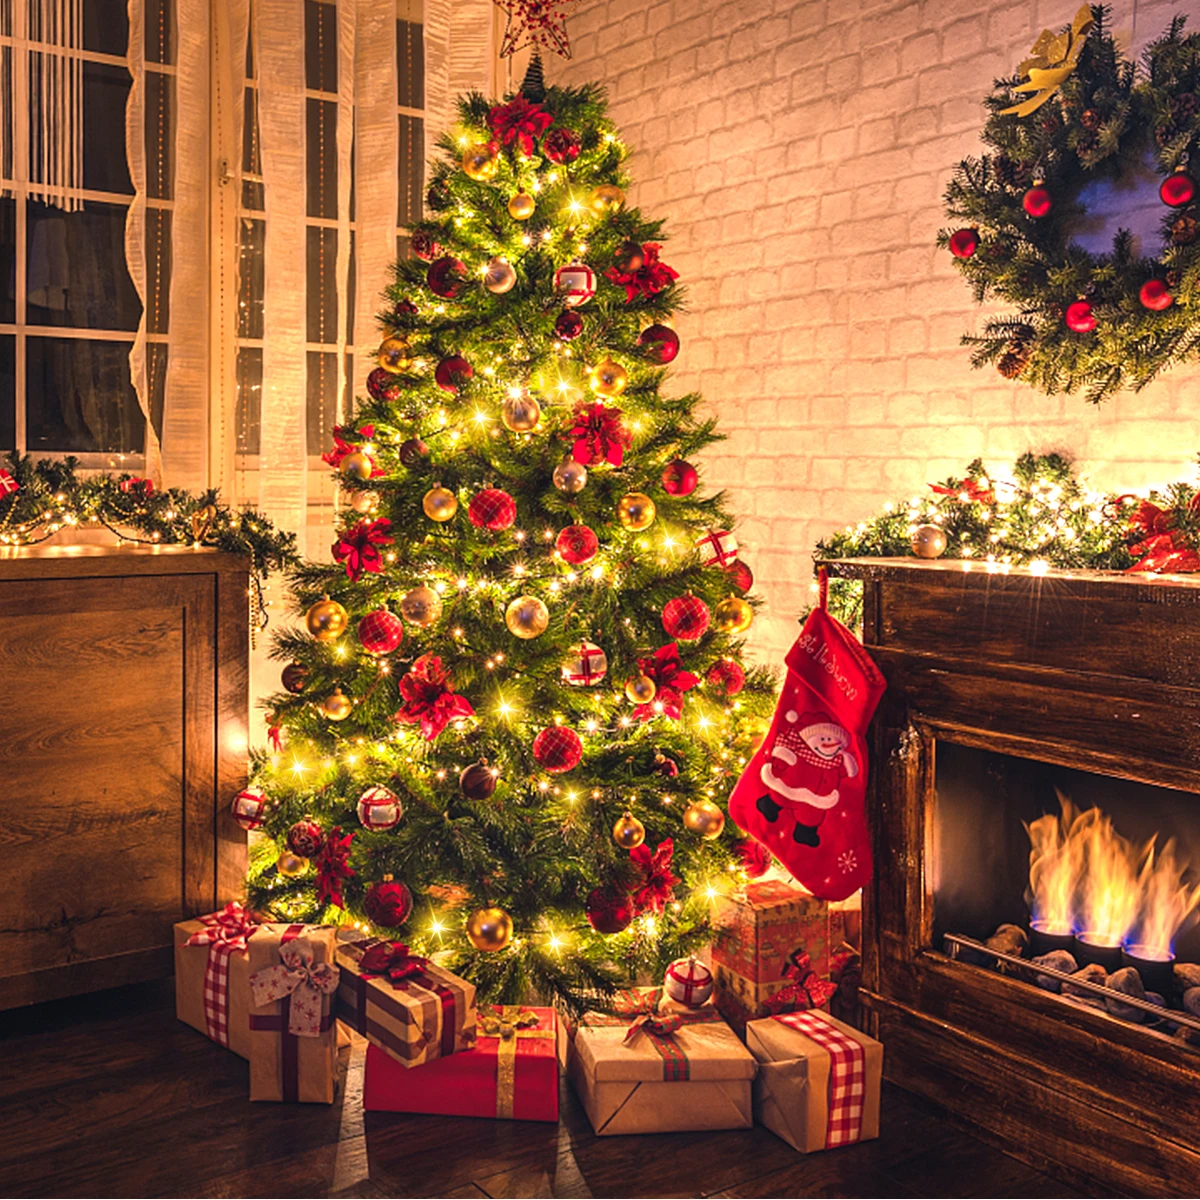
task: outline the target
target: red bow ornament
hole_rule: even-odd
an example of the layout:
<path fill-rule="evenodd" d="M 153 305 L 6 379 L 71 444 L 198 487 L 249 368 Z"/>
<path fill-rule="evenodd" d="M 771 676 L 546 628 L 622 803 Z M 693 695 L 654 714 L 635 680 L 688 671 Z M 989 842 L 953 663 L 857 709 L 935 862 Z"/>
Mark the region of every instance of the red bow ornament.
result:
<path fill-rule="evenodd" d="M 19 489 L 19 485 L 13 475 L 6 470 L 0 468 L 0 496 L 15 494 Z"/>
<path fill-rule="evenodd" d="M 186 946 L 222 944 L 232 950 L 246 950 L 247 941 L 258 928 L 258 924 L 244 907 L 236 902 L 230 902 L 219 912 L 198 918 L 205 927 L 189 936 Z"/>
<path fill-rule="evenodd" d="M 394 718 L 401 723 L 420 723 L 422 733 L 427 741 L 433 741 L 451 720 L 473 716 L 475 710 L 466 698 L 455 693 L 451 676 L 438 655 L 424 654 L 417 659 L 408 673 L 400 682 L 399 689 L 404 704 Z"/>
<path fill-rule="evenodd" d="M 280 945 L 279 952 L 281 962 L 255 972 L 249 977 L 255 1007 L 260 1007 L 290 996 L 288 1032 L 295 1036 L 314 1038 L 320 1036 L 322 1019 L 327 1000 L 338 988 L 339 969 L 327 963 L 314 964 L 312 946 L 303 935 Z"/>
<path fill-rule="evenodd" d="M 574 424 L 568 434 L 574 441 L 572 452 L 575 461 L 585 466 L 600 462 L 607 462 L 616 467 L 622 466 L 624 450 L 632 443 L 632 436 L 621 422 L 622 410 L 608 407 L 601 402 L 596 402 L 590 405 L 582 401 L 575 407 Z"/>
<path fill-rule="evenodd" d="M 428 966 L 428 958 L 411 954 L 407 945 L 401 942 L 378 942 L 371 946 L 363 955 L 359 963 L 360 971 L 365 974 L 385 976 L 395 986 L 410 978 L 422 974 Z"/>
<path fill-rule="evenodd" d="M 380 518 L 372 521 L 363 520 L 344 533 L 333 548 L 333 557 L 344 564 L 348 578 L 356 582 L 366 573 L 380 573 L 382 569 L 380 547 L 392 544 L 394 539 L 386 533 L 392 523 L 386 518 Z"/>
<path fill-rule="evenodd" d="M 489 111 L 487 121 L 489 129 L 507 146 L 517 142 L 526 158 L 533 155 L 535 138 L 540 137 L 553 122 L 553 117 L 539 105 L 531 102 L 519 93 L 513 100 L 506 104 L 495 106 Z"/>
<path fill-rule="evenodd" d="M 135 491 L 140 491 L 144 497 L 150 495 L 155 491 L 153 481 L 149 478 L 129 477 L 121 480 L 118 487 L 122 493 L 131 493 Z"/>
<path fill-rule="evenodd" d="M 1188 542 L 1187 534 L 1175 527 L 1175 516 L 1149 500 L 1142 500 L 1130 518 L 1129 532 L 1139 540 L 1129 548 L 1132 554 L 1141 557 L 1139 561 L 1127 569 L 1128 572 L 1169 573 L 1184 573 L 1200 571 L 1200 556 Z M 1200 493 L 1196 493 L 1188 503 L 1188 511 L 1194 515 L 1200 513 Z"/>
<path fill-rule="evenodd" d="M 659 260 L 660 244 L 647 243 L 642 246 L 642 263 L 636 270 L 624 271 L 615 266 L 609 268 L 605 273 L 606 278 L 625 289 L 627 304 L 639 294 L 648 297 L 654 296 L 678 278 L 678 272 Z"/>
<path fill-rule="evenodd" d="M 682 1028 L 685 1022 L 679 1013 L 658 1013 L 644 1012 L 632 1021 L 623 1039 L 623 1044 L 631 1045 L 642 1032 L 668 1038 Z"/>
<path fill-rule="evenodd" d="M 671 862 L 673 854 L 673 839 L 665 839 L 654 852 L 644 843 L 630 850 L 630 857 L 642 870 L 642 881 L 632 895 L 632 901 L 636 910 L 660 913 L 671 898 L 673 886 L 678 880 L 671 871 Z"/>
<path fill-rule="evenodd" d="M 268 727 L 267 732 L 269 742 L 273 753 L 281 753 L 283 748 L 281 734 L 281 730 L 279 726 L 273 724 Z"/>
<path fill-rule="evenodd" d="M 352 430 L 345 427 L 335 427 L 333 432 L 334 448 L 322 455 L 322 461 L 334 468 L 338 468 L 345 457 L 360 450 L 360 445 L 347 439 L 357 436 L 363 442 L 370 442 L 375 433 L 373 424 L 366 424 L 358 429 L 357 434 Z M 382 469 L 377 467 L 372 457 L 372 477 L 384 474 Z"/>
<path fill-rule="evenodd" d="M 651 658 L 638 659 L 638 669 L 656 683 L 656 692 L 653 702 L 636 706 L 631 715 L 638 720 L 646 721 L 661 713 L 675 720 L 681 719 L 683 694 L 699 683 L 699 677 L 683 669 L 676 642 L 660 647 Z"/>
<path fill-rule="evenodd" d="M 813 969 L 809 955 L 804 951 L 796 950 L 792 954 L 782 974 L 791 980 L 786 986 L 765 1001 L 764 1007 L 770 1015 L 823 1007 L 836 994 L 837 986 L 829 981 L 821 979 Z"/>
<path fill-rule="evenodd" d="M 322 904 L 331 903 L 338 907 L 345 907 L 341 888 L 342 881 L 357 874 L 347 863 L 354 834 L 343 835 L 340 826 L 335 826 L 331 830 L 315 862 L 317 871 L 318 903 Z"/>
<path fill-rule="evenodd" d="M 957 497 L 962 503 L 975 502 L 986 505 L 991 505 L 995 503 L 995 494 L 993 490 L 982 486 L 974 479 L 966 478 L 960 481 L 950 480 L 947 485 L 929 484 L 931 490 L 938 495 Z"/>

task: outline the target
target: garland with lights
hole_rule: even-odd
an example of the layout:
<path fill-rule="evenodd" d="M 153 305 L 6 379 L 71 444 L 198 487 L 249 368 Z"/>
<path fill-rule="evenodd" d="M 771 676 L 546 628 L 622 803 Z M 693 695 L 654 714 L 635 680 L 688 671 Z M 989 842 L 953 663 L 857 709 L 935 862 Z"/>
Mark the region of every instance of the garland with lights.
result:
<path fill-rule="evenodd" d="M 299 626 L 275 636 L 284 690 L 269 699 L 272 746 L 255 757 L 253 786 L 234 800 L 234 816 L 255 835 L 249 880 L 250 902 L 279 919 L 348 922 L 443 956 L 492 1000 L 517 1001 L 532 991 L 575 1008 L 640 972 L 652 972 L 711 939 L 712 899 L 765 867 L 721 808 L 768 719 L 774 688 L 771 672 L 742 665 L 742 643 L 756 606 L 724 497 L 703 492 L 693 457 L 720 438 L 696 394 L 666 395 L 667 370 L 681 346 L 668 321 L 683 299 L 676 273 L 663 258 L 661 225 L 627 202 L 626 149 L 596 87 L 546 89 L 535 69 L 518 92 L 495 104 L 474 93 L 460 100 L 458 125 L 440 141 L 427 198 L 430 216 L 410 230 L 411 256 L 397 263 L 368 394 L 326 455 L 343 488 L 332 563 L 305 563 L 290 576 Z"/>
<path fill-rule="evenodd" d="M 982 569 L 1001 573 L 1015 566 L 1029 567 L 1036 573 L 1050 568 L 1160 573 L 1200 572 L 1200 488 L 1180 481 L 1141 497 L 1128 493 L 1101 493 L 1087 489 L 1076 477 L 1069 459 L 1059 454 L 1025 454 L 1018 458 L 1008 478 L 987 473 L 979 458 L 970 463 L 962 476 L 930 485 L 929 493 L 886 505 L 881 513 L 819 541 L 814 557 L 817 565 L 843 558 L 916 556 L 927 558 L 946 557 L 979 564 Z M 830 609 L 852 629 L 861 624 L 862 582 L 835 578 L 830 580 Z"/>
<path fill-rule="evenodd" d="M 1016 313 L 987 320 L 983 336 L 965 335 L 975 368 L 993 362 L 1005 378 L 1022 380 L 1049 394 L 1082 390 L 1094 404 L 1126 387 L 1138 391 L 1169 366 L 1200 358 L 1200 245 L 1197 222 L 1200 212 L 1195 166 L 1200 160 L 1200 33 L 1187 33 L 1182 15 L 1145 51 L 1142 70 L 1124 58 L 1107 29 L 1108 7 L 1084 5 L 1069 28 L 1057 36 L 1045 30 L 1015 77 L 998 81 L 986 104 L 991 113 L 981 135 L 990 152 L 961 162 L 945 194 L 946 214 L 954 224 L 938 233 L 938 244 L 950 251 L 978 301 L 1002 300 L 1016 307 Z M 1078 198 L 1082 187 L 1097 179 L 1123 180 L 1147 157 L 1161 174 L 1162 246 L 1156 255 L 1139 255 L 1129 230 L 1119 229 L 1110 253 L 1092 254 L 1072 240 L 1072 231 L 1085 211 Z"/>

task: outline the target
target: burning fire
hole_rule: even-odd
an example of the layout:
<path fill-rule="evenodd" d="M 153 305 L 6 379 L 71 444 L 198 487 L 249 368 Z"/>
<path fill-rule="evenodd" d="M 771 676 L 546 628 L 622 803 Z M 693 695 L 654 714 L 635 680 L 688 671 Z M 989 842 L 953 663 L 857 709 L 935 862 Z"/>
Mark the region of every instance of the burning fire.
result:
<path fill-rule="evenodd" d="M 1188 884 L 1189 864 L 1178 859 L 1174 838 L 1158 849 L 1156 836 L 1139 848 L 1116 831 L 1110 818 L 1095 807 L 1081 812 L 1060 792 L 1061 814 L 1047 814 L 1026 826 L 1031 841 L 1029 894 L 1032 919 L 1045 932 L 1057 934 L 1076 933 L 1099 945 L 1138 945 L 1140 957 L 1169 959 L 1176 935 L 1200 910 L 1200 883 Z"/>

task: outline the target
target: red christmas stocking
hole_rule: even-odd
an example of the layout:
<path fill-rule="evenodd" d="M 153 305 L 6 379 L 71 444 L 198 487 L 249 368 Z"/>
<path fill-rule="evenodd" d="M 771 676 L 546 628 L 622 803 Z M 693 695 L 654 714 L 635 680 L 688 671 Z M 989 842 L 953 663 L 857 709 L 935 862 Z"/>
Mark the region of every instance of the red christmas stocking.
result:
<path fill-rule="evenodd" d="M 871 879 L 872 863 L 865 811 L 867 768 L 866 727 L 885 690 L 884 679 L 856 637 L 828 613 L 823 579 L 820 604 L 810 615 L 786 659 L 787 675 L 768 734 L 733 790 L 729 804 L 730 817 L 772 852 L 812 894 L 827 900 L 843 900 Z"/>

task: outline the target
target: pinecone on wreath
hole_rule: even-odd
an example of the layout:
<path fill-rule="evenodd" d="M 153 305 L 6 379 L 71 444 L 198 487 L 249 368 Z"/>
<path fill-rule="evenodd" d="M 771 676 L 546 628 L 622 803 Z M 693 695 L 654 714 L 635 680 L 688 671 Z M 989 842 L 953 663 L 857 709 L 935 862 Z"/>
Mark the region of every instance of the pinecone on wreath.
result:
<path fill-rule="evenodd" d="M 996 179 L 1002 186 L 1012 189 L 1025 186 L 1031 178 L 1030 168 L 1004 155 L 998 155 L 993 161 L 993 168 Z"/>
<path fill-rule="evenodd" d="M 1028 363 L 1030 358 L 1030 345 L 1034 331 L 1027 326 L 1011 338 L 1005 352 L 998 361 L 997 368 L 1000 374 L 1008 380 L 1016 379 Z"/>
<path fill-rule="evenodd" d="M 1094 109 L 1088 108 L 1081 113 L 1080 122 L 1084 128 L 1090 131 L 1094 131 L 1098 129 L 1101 123 L 1101 115 Z"/>
<path fill-rule="evenodd" d="M 1187 245 L 1195 241 L 1197 234 L 1197 220 L 1189 215 L 1181 215 L 1175 219 L 1171 227 L 1171 240 L 1176 245 Z"/>
<path fill-rule="evenodd" d="M 1184 93 L 1172 99 L 1170 106 L 1171 122 L 1179 128 L 1190 123 L 1200 111 L 1200 98 L 1194 93 Z"/>

